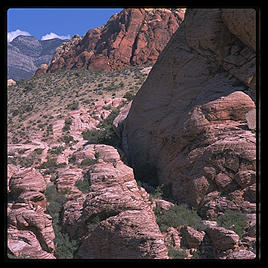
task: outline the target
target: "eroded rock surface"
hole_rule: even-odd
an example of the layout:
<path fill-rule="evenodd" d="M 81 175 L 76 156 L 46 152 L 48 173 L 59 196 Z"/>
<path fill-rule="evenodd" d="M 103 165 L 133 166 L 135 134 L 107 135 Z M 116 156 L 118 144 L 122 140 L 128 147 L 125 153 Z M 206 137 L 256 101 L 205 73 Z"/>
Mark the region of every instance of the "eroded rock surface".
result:
<path fill-rule="evenodd" d="M 160 184 L 165 184 L 170 186 L 173 198 L 181 202 L 185 202 L 198 208 L 203 217 L 213 217 L 229 208 L 236 210 L 241 210 L 247 213 L 252 213 L 256 210 L 255 200 L 256 148 L 256 137 L 249 129 L 246 122 L 246 114 L 255 108 L 254 99 L 255 86 L 252 81 L 256 71 L 256 61 L 254 48 L 250 45 L 253 41 L 256 33 L 250 29 L 245 33 L 245 27 L 239 23 L 232 32 L 228 29 L 233 20 L 239 20 L 240 16 L 248 18 L 247 24 L 255 24 L 254 10 L 246 9 L 234 12 L 218 9 L 191 9 L 186 12 L 185 19 L 159 57 L 142 87 L 136 95 L 124 124 L 124 128 L 121 135 L 125 138 L 123 145 L 130 164 L 135 169 L 138 179 L 142 177 L 144 169 L 151 167 L 156 171 Z M 226 21 L 228 16 L 232 17 L 227 26 Z"/>
<path fill-rule="evenodd" d="M 43 259 L 55 259 L 54 253 L 55 249 L 55 246 L 53 241 L 55 237 L 54 231 L 52 225 L 52 219 L 50 215 L 44 213 L 44 210 L 31 206 L 31 204 L 21 203 L 14 203 L 8 210 L 8 249 L 11 253 L 20 258 Z"/>
<path fill-rule="evenodd" d="M 156 223 L 149 196 L 144 189 L 138 186 L 134 178 L 133 170 L 122 162 L 119 153 L 111 146 L 98 144 L 96 145 L 89 145 L 86 150 L 88 155 L 91 149 L 94 155 L 98 154 L 98 163 L 90 166 L 85 177 L 90 183 L 90 192 L 81 196 L 77 199 L 70 199 L 64 206 L 63 223 L 64 227 L 72 237 L 80 240 L 81 244 L 76 254 L 76 258 L 88 259 L 101 258 L 129 259 L 134 258 L 167 258 L 167 249 L 164 243 L 164 239 Z"/>

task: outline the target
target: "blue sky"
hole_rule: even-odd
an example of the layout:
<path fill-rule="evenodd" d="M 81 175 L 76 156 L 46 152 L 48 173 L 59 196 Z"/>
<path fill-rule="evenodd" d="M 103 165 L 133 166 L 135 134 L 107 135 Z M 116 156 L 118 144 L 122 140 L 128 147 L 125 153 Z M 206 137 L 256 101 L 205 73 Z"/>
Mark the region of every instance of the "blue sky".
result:
<path fill-rule="evenodd" d="M 8 39 L 10 41 L 18 35 L 21 34 L 34 36 L 40 40 L 50 39 L 58 36 L 61 38 L 70 38 L 75 34 L 84 35 L 89 29 L 104 25 L 112 15 L 121 11 L 123 9 L 117 8 L 118 9 L 112 8 L 9 8 L 7 14 Z"/>

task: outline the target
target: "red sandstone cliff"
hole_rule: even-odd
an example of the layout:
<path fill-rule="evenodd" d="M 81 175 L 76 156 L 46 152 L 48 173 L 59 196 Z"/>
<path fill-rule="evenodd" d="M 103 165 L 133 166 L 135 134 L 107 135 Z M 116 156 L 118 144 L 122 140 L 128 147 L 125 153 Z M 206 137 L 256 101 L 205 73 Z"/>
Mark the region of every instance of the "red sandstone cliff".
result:
<path fill-rule="evenodd" d="M 144 65 L 150 65 L 154 64 L 159 55 L 181 23 L 184 17 L 185 9 L 168 9 L 164 8 L 158 9 L 141 9 L 128 8 L 112 16 L 104 26 L 89 30 L 83 38 L 77 38 L 77 35 L 71 40 L 58 48 L 48 68 L 48 72 L 53 72 L 58 69 L 65 68 L 67 69 L 87 67 L 89 69 L 116 70 L 127 66 Z"/>

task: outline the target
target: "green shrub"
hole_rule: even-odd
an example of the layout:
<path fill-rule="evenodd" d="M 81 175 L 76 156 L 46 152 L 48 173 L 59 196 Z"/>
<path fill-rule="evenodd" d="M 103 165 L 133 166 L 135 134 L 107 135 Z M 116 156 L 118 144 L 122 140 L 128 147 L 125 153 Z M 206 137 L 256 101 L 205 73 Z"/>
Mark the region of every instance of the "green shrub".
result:
<path fill-rule="evenodd" d="M 76 156 L 74 154 L 72 155 L 68 158 L 69 163 L 71 163 L 75 164 L 76 162 Z"/>
<path fill-rule="evenodd" d="M 85 194 L 90 192 L 90 183 L 89 179 L 85 178 L 82 180 L 77 180 L 75 184 L 75 185 L 81 192 Z"/>
<path fill-rule="evenodd" d="M 72 119 L 71 118 L 67 118 L 66 120 L 65 118 L 65 124 L 62 130 L 65 131 L 69 131 L 70 129 L 70 127 L 72 123 Z"/>
<path fill-rule="evenodd" d="M 78 110 L 79 108 L 79 103 L 78 102 L 74 102 L 69 104 L 65 107 L 69 110 Z"/>
<path fill-rule="evenodd" d="M 98 215 L 96 216 L 91 219 L 90 220 L 87 225 L 88 227 L 88 231 L 90 232 L 94 231 L 94 230 L 99 224 L 101 220 L 100 219 Z"/>
<path fill-rule="evenodd" d="M 55 236 L 54 242 L 56 246 L 55 253 L 55 257 L 58 259 L 72 259 L 74 258 L 74 254 L 77 249 L 79 244 L 78 243 L 76 240 L 71 240 L 68 234 L 63 232 L 61 228 L 58 224 L 53 225 Z"/>
<path fill-rule="evenodd" d="M 104 144 L 117 146 L 118 142 L 118 139 L 116 134 L 113 128 L 113 122 L 115 118 L 118 114 L 120 110 L 119 111 L 119 108 L 113 110 L 107 118 L 97 125 L 97 127 L 101 129 L 97 130 L 99 129 L 93 130 L 86 130 L 82 132 L 82 135 L 84 139 L 89 141 L 93 143 Z"/>
<path fill-rule="evenodd" d="M 187 205 L 182 204 L 180 205 L 175 205 L 171 207 L 167 210 L 162 210 L 161 208 L 157 207 L 156 207 L 154 211 L 156 216 L 157 222 L 161 231 L 162 232 L 166 232 L 166 231 L 168 227 L 172 227 L 176 228 L 176 227 L 185 225 L 186 226 L 190 226 L 198 230 L 204 230 L 205 226 L 203 225 L 201 217 L 197 214 L 196 210 L 190 209 L 185 206 Z"/>
<path fill-rule="evenodd" d="M 55 235 L 55 237 L 54 242 L 56 247 L 55 254 L 56 258 L 59 259 L 73 259 L 74 253 L 77 249 L 78 245 L 77 241 L 73 240 L 71 240 L 68 234 L 63 232 L 62 228 L 59 224 L 59 217 L 62 207 L 66 200 L 63 194 L 58 192 L 57 193 L 56 187 L 54 184 L 52 185 L 47 187 L 45 193 L 46 198 L 49 203 L 48 207 L 46 212 L 52 217 L 53 227 Z"/>
<path fill-rule="evenodd" d="M 36 148 L 34 151 L 35 153 L 39 155 L 42 154 L 42 153 L 44 149 L 40 148 Z"/>
<path fill-rule="evenodd" d="M 63 150 L 64 152 L 65 148 L 62 146 L 55 146 L 48 150 L 48 153 L 58 155 L 62 153 Z"/>
<path fill-rule="evenodd" d="M 29 167 L 33 165 L 34 163 L 34 159 L 33 159 L 30 157 L 20 157 L 22 158 L 18 158 L 18 164 L 22 167 Z"/>
<path fill-rule="evenodd" d="M 39 167 L 39 169 L 45 169 L 50 168 L 57 167 L 57 159 L 55 158 L 47 158 L 47 161 L 42 163 Z"/>
<path fill-rule="evenodd" d="M 134 96 L 131 92 L 129 92 L 129 91 L 125 93 L 123 97 L 127 99 L 129 101 L 133 100 Z"/>
<path fill-rule="evenodd" d="M 219 225 L 227 229 L 231 229 L 241 237 L 247 225 L 247 218 L 245 214 L 240 211 L 230 210 L 229 209 L 225 211 L 224 214 L 215 219 Z"/>
<path fill-rule="evenodd" d="M 59 141 L 63 141 L 66 145 L 69 145 L 69 143 L 74 141 L 74 138 L 72 136 L 68 135 L 66 135 L 62 136 L 59 140 Z"/>
<path fill-rule="evenodd" d="M 183 249 L 179 250 L 172 247 L 169 247 L 168 250 L 168 256 L 172 259 L 185 259 L 187 256 L 187 254 Z"/>
<path fill-rule="evenodd" d="M 96 159 L 89 158 L 82 160 L 80 165 L 83 166 L 90 166 L 97 163 L 99 161 Z"/>
<path fill-rule="evenodd" d="M 54 223 L 58 223 L 59 218 L 59 214 L 61 210 L 62 206 L 66 200 L 64 196 L 64 195 L 61 194 L 57 192 L 56 187 L 54 184 L 47 187 L 45 193 L 46 198 L 49 204 L 47 208 L 47 211 L 49 215 L 51 215 L 53 222 Z"/>

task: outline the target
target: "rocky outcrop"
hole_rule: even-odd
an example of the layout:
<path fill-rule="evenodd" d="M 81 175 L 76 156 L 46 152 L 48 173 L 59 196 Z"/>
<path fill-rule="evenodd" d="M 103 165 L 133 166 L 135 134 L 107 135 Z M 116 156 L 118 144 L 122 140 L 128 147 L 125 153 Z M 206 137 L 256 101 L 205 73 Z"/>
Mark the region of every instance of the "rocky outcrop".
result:
<path fill-rule="evenodd" d="M 47 72 L 48 66 L 48 64 L 41 64 L 41 65 L 36 71 L 34 75 L 35 76 L 39 76 Z"/>
<path fill-rule="evenodd" d="M 206 231 L 208 234 L 215 248 L 219 250 L 223 250 L 234 249 L 237 244 L 238 244 L 239 238 L 239 237 L 234 231 L 226 229 L 223 227 L 208 227 Z"/>
<path fill-rule="evenodd" d="M 120 155 L 112 146 L 98 144 L 86 146 L 86 155 L 90 155 L 89 151 L 92 151 L 91 155 L 98 155 L 98 163 L 90 166 L 84 178 L 89 182 L 90 187 L 88 194 L 82 194 L 77 198 L 71 198 L 64 204 L 63 225 L 66 231 L 70 234 L 71 238 L 78 239 L 81 243 L 77 252 L 75 258 L 86 259 L 119 259 L 162 258 L 167 258 L 167 249 L 164 243 L 164 239 L 156 222 L 154 214 L 149 200 L 149 196 L 143 188 L 137 186 L 132 169 L 124 164 L 120 159 Z M 66 175 L 60 174 L 56 182 L 58 188 Z M 72 181 L 69 177 L 68 182 Z"/>
<path fill-rule="evenodd" d="M 17 85 L 16 84 L 16 82 L 12 79 L 8 79 L 7 84 L 9 86 Z"/>
<path fill-rule="evenodd" d="M 256 140 L 255 136 L 248 127 L 246 121 L 246 114 L 255 108 L 254 97 L 255 85 L 252 81 L 256 71 L 256 58 L 253 44 L 255 39 L 254 27 L 246 27 L 239 23 L 232 31 L 228 30 L 232 22 L 239 20 L 240 16 L 247 19 L 247 24 L 254 25 L 255 21 L 254 9 L 243 9 L 238 12 L 218 9 L 189 9 L 186 13 L 185 19 L 157 60 L 148 77 L 134 99 L 128 115 L 123 125 L 124 149 L 128 156 L 129 162 L 134 169 L 138 179 L 143 179 L 145 169 L 150 169 L 153 174 L 157 174 L 159 184 L 167 184 L 171 189 L 172 197 L 179 202 L 185 202 L 199 209 L 199 213 L 205 218 L 214 217 L 228 209 L 239 210 L 248 213 L 254 213 L 256 209 L 255 200 L 256 189 L 255 185 L 256 163 Z"/>
<path fill-rule="evenodd" d="M 193 227 L 189 226 L 182 226 L 184 227 L 180 228 L 180 233 L 183 239 L 183 241 L 182 242 L 188 246 L 186 247 L 193 248 L 198 248 L 203 240 L 205 234 L 204 232 L 200 232 L 194 229 Z"/>
<path fill-rule="evenodd" d="M 55 237 L 54 231 L 52 225 L 52 219 L 49 215 L 44 213 L 47 207 L 46 200 L 44 193 L 46 189 L 46 182 L 41 173 L 33 168 L 28 168 L 22 169 L 18 167 L 9 165 L 9 172 L 11 176 L 9 183 L 9 192 L 11 199 L 8 205 L 8 248 L 9 252 L 19 258 L 54 259 L 55 246 L 53 241 Z"/>
<path fill-rule="evenodd" d="M 114 70 L 129 66 L 138 65 L 150 65 L 154 64 L 159 54 L 163 49 L 184 18 L 185 9 L 168 9 L 164 8 L 150 9 L 140 9 L 130 8 L 125 9 L 121 12 L 112 16 L 104 26 L 89 30 L 82 39 L 74 38 L 69 42 L 63 44 L 57 51 L 49 66 L 48 71 L 53 72 L 58 69 L 64 68 L 68 69 L 85 67 L 91 69 Z"/>
<path fill-rule="evenodd" d="M 46 202 L 44 194 L 43 194 L 46 188 L 46 184 L 45 180 L 38 170 L 31 168 L 27 168 L 25 169 L 20 169 L 12 175 L 9 182 L 9 186 L 10 194 L 13 196 L 14 200 L 17 200 L 21 202 L 29 202 L 34 205 L 42 207 L 44 211 L 46 208 Z"/>
<path fill-rule="evenodd" d="M 39 210 L 36 210 L 28 204 L 24 203 L 16 203 L 9 207 L 8 212 L 8 251 L 14 255 L 19 258 L 42 259 L 56 259 L 53 253 L 55 250 L 55 246 L 52 240 L 55 238 L 54 231 L 52 225 L 52 220 L 50 215 L 46 214 Z"/>

